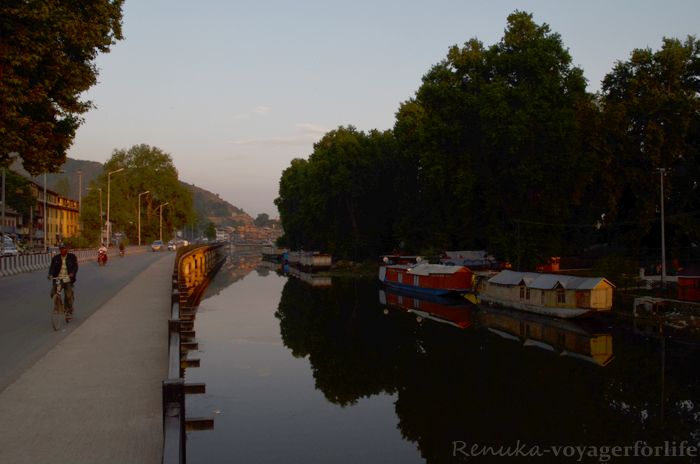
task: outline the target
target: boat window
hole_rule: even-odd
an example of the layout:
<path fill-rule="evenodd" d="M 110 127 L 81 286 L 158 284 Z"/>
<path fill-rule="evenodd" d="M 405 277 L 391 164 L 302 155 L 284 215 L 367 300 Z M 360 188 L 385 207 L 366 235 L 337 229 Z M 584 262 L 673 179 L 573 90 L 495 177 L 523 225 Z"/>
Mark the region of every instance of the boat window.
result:
<path fill-rule="evenodd" d="M 557 291 L 557 302 L 560 303 L 565 303 L 566 301 L 565 295 L 565 291 L 563 288 L 559 288 Z"/>

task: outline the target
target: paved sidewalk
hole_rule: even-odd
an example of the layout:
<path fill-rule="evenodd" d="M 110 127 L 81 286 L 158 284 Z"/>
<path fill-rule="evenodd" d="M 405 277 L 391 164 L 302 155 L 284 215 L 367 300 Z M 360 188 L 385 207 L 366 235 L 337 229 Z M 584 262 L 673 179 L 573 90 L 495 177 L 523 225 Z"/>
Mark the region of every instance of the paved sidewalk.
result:
<path fill-rule="evenodd" d="M 62 463 L 160 463 L 162 452 L 162 408 L 161 383 L 167 376 L 168 356 L 167 321 L 169 317 L 173 255 L 166 254 L 143 272 L 23 375 L 0 395 L 0 463 Z"/>

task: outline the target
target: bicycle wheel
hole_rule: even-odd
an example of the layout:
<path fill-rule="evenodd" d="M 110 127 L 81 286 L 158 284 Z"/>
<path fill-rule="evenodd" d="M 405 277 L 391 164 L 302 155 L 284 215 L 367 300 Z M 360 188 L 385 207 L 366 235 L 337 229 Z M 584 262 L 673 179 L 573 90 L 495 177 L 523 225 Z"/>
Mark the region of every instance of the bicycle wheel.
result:
<path fill-rule="evenodd" d="M 53 298 L 52 311 L 52 324 L 55 331 L 60 327 L 62 307 L 62 305 L 60 293 L 56 293 Z"/>

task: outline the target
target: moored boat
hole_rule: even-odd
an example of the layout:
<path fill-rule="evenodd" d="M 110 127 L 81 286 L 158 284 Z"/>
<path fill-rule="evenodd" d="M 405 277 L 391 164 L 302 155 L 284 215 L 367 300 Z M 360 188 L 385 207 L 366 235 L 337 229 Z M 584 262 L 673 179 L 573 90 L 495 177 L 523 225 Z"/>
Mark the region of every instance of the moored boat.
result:
<path fill-rule="evenodd" d="M 566 318 L 588 316 L 598 312 L 611 311 L 614 285 L 604 277 L 582 277 L 554 274 L 545 274 L 504 270 L 489 279 L 480 279 L 476 287 L 479 300 L 486 303 L 544 315 Z"/>
<path fill-rule="evenodd" d="M 405 265 L 388 265 L 380 267 L 379 278 L 386 286 L 435 295 L 443 295 L 453 293 L 467 293 L 472 291 L 473 274 L 469 269 L 461 266 L 450 266 L 437 264 L 420 263 Z"/>
<path fill-rule="evenodd" d="M 274 246 L 264 246 L 261 251 L 263 259 L 279 261 L 283 260 L 286 253 L 290 253 L 288 249 Z"/>

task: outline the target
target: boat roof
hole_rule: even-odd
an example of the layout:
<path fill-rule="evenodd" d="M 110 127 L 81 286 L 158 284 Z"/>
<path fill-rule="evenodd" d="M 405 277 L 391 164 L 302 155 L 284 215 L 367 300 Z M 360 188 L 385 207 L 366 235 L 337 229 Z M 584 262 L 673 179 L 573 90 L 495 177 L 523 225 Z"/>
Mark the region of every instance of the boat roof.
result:
<path fill-rule="evenodd" d="M 389 265 L 384 267 L 388 268 L 401 269 L 406 269 L 408 274 L 415 275 L 422 275 L 427 276 L 433 274 L 453 274 L 465 269 L 468 269 L 463 266 L 458 266 L 437 264 L 422 263 L 418 264 L 409 264 Z"/>
<path fill-rule="evenodd" d="M 611 282 L 602 277 L 580 277 L 556 274 L 544 274 L 529 272 L 521 272 L 504 270 L 490 279 L 489 282 L 495 284 L 511 286 L 515 286 L 524 285 L 528 288 L 546 290 L 551 290 L 560 286 L 568 290 L 591 290 L 597 287 L 600 283 L 604 281 L 612 287 L 616 287 Z"/>

